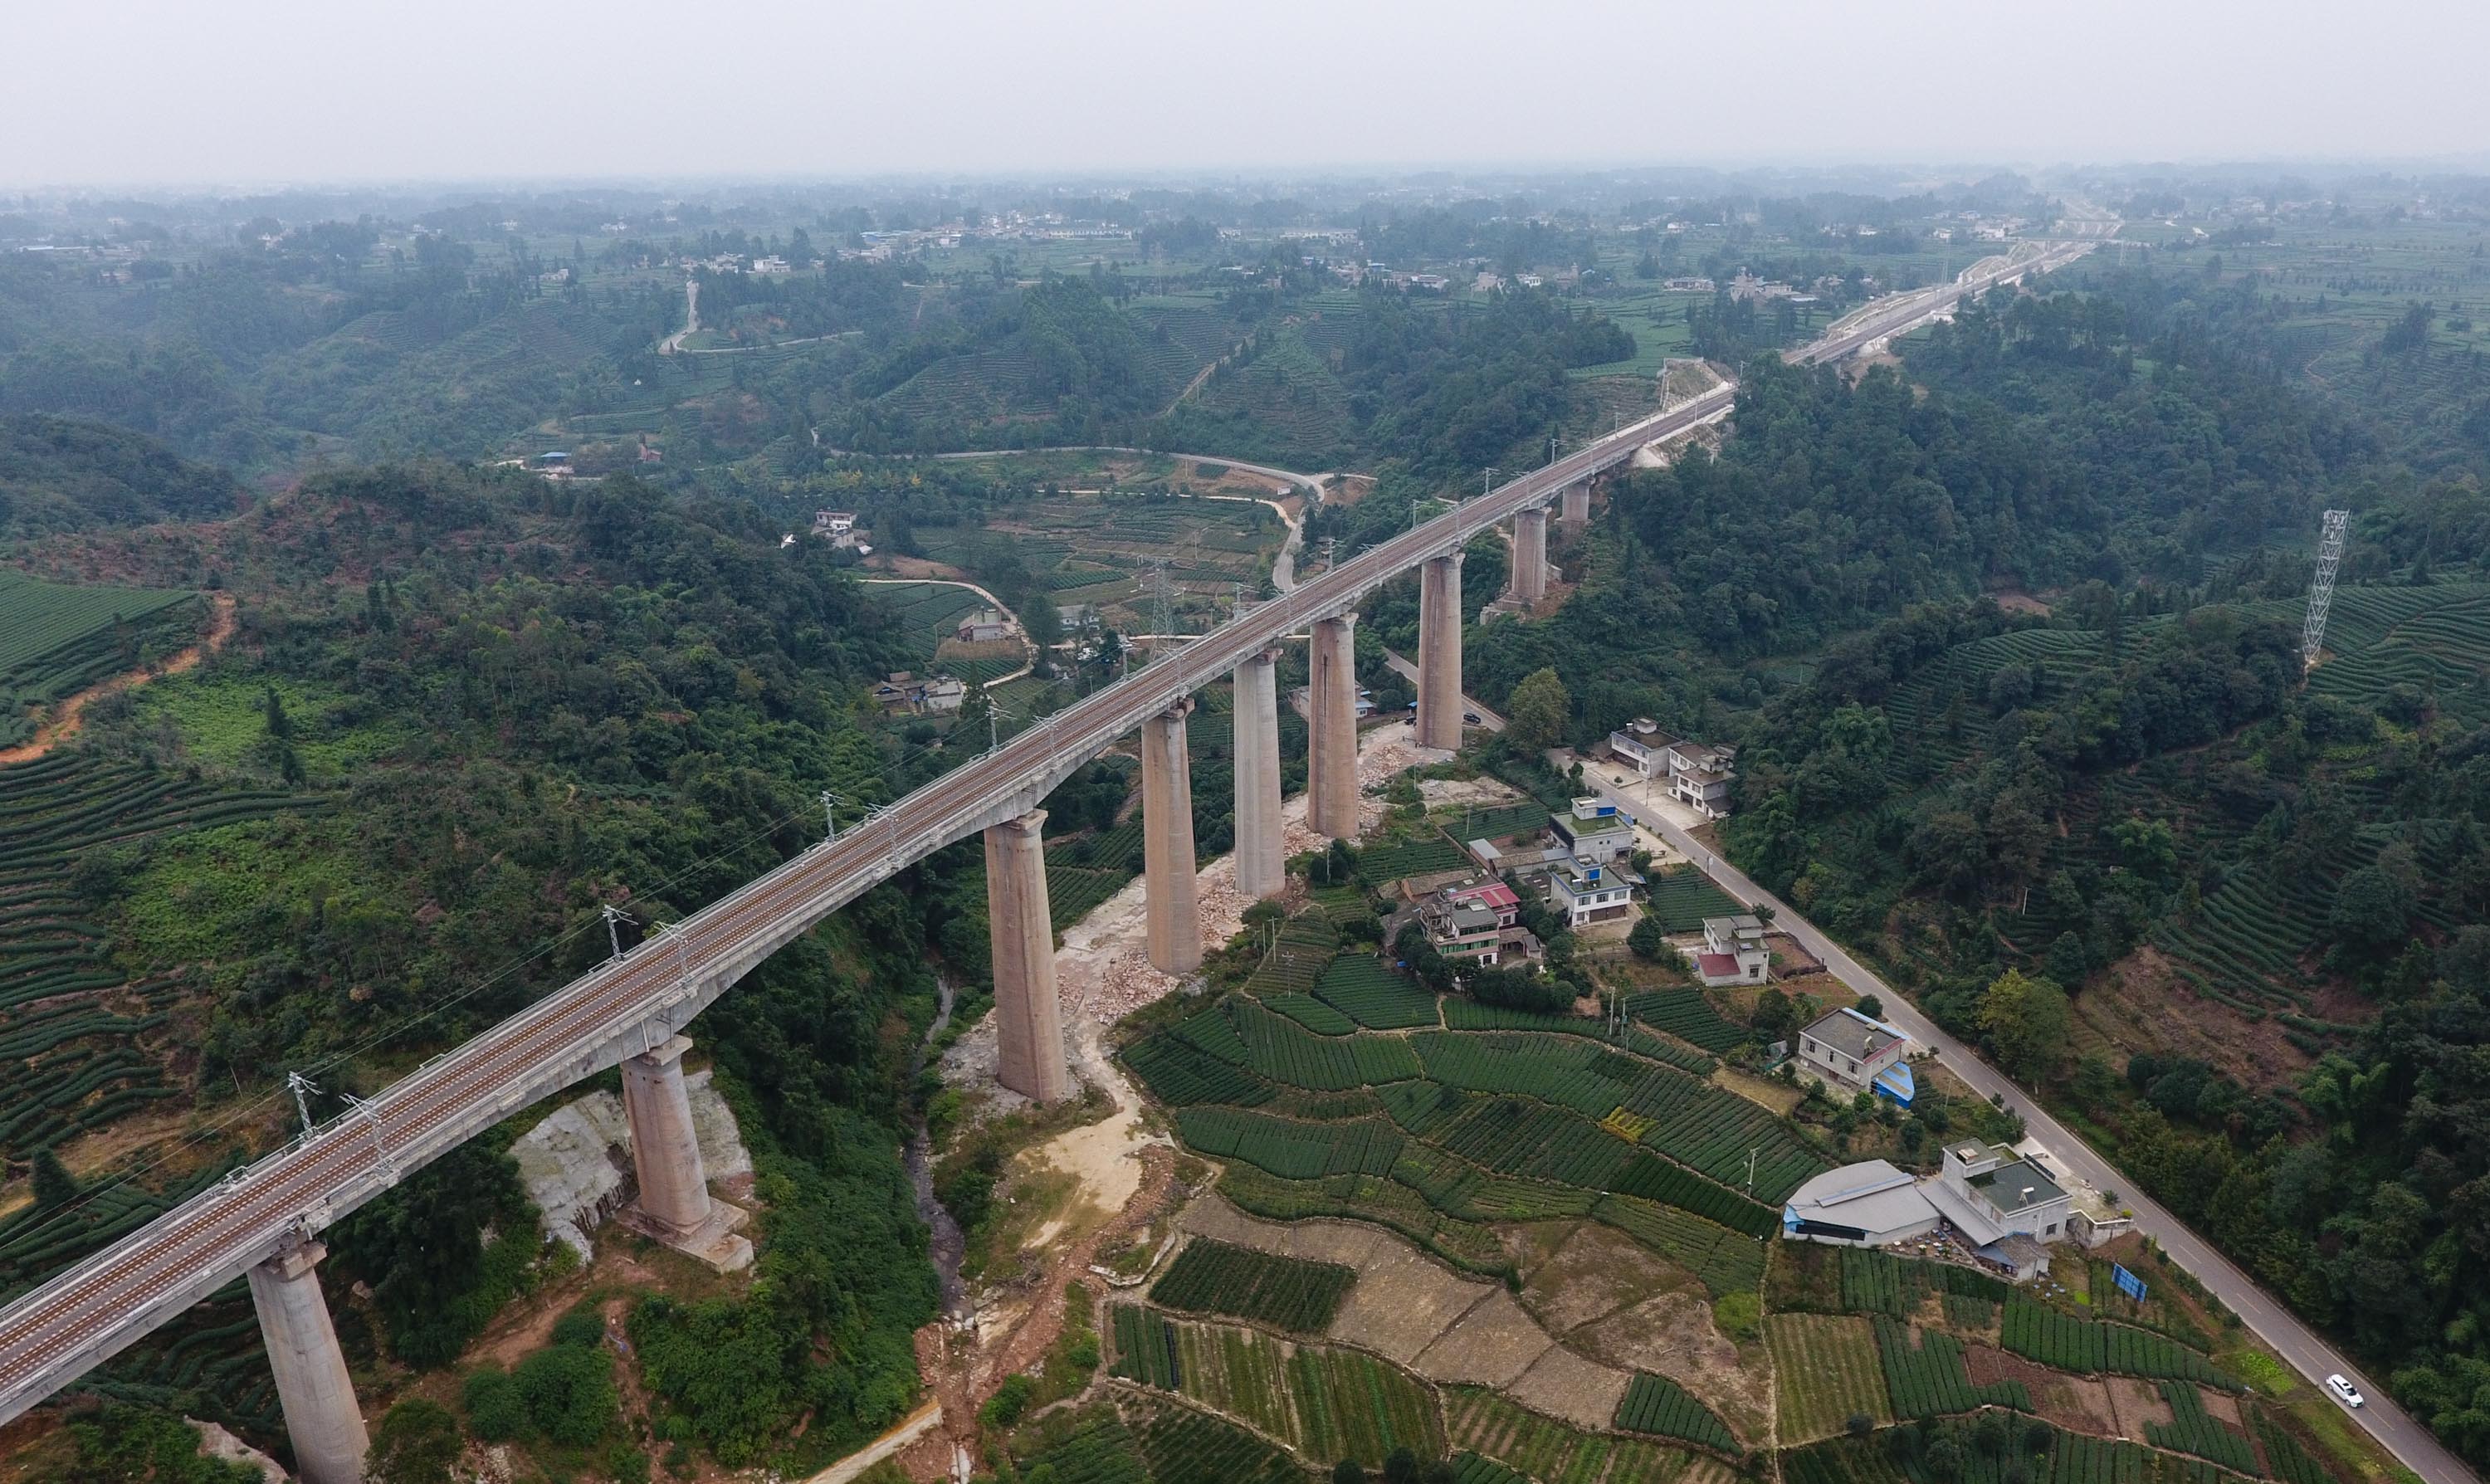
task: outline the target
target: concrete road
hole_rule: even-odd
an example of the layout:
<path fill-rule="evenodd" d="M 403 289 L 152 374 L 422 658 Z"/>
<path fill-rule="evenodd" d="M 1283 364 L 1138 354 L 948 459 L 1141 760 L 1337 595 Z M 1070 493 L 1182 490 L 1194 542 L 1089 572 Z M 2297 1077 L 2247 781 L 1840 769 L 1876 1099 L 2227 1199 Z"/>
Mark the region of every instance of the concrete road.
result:
<path fill-rule="evenodd" d="M 1773 909 L 1773 926 L 1787 932 L 1849 989 L 1880 999 L 1886 1019 L 1936 1053 L 1947 1067 L 1983 1097 L 2000 1097 L 2025 1120 L 2029 1134 L 2064 1168 L 2101 1190 L 2116 1192 L 2144 1231 L 2290 1364 L 2323 1391 L 2323 1377 L 2339 1372 L 2352 1380 L 2367 1400 L 2364 1408 L 2348 1413 L 2408 1467 L 2434 1484 L 2462 1484 L 2477 1476 L 2312 1329 L 2162 1207 L 2136 1192 L 2134 1182 L 2040 1107 L 2028 1093 L 1948 1034 L 1819 929 L 1637 798 L 1646 785 L 1616 783 L 1614 771 L 1585 762 L 1584 776 L 1605 798 L 1666 839 L 1733 898 Z"/>
<path fill-rule="evenodd" d="M 1501 733 L 1506 727 L 1505 719 L 1472 696 L 1463 694 L 1464 725 L 1476 724 L 1491 732 Z M 1387 648 L 1384 653 L 1389 667 L 1415 684 L 1419 682 L 1415 664 L 1398 653 Z M 1470 714 L 1480 719 L 1475 724 L 1468 721 Z"/>

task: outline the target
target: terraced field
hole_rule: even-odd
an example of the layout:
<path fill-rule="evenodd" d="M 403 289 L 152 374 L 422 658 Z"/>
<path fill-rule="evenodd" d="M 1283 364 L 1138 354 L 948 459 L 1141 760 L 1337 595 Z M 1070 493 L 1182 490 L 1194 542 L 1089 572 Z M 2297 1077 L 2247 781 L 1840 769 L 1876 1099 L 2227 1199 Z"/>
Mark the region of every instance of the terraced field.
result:
<path fill-rule="evenodd" d="M 135 667 L 148 657 L 188 647 L 200 607 L 196 595 L 186 592 L 62 585 L 0 569 L 0 747 L 8 747 L 33 735 L 38 708 Z"/>
<path fill-rule="evenodd" d="M 1649 880 L 1645 912 L 1660 921 L 1664 932 L 1676 934 L 1699 931 L 1704 917 L 1742 914 L 1747 908 L 1715 886 L 1701 871 L 1690 865 L 1658 871 Z"/>
<path fill-rule="evenodd" d="M 1286 525 L 1266 507 L 1249 502 L 1199 499 L 1138 489 L 1101 494 L 1062 494 L 995 509 L 985 526 L 919 527 L 918 539 L 927 556 L 973 569 L 987 557 L 1008 552 L 1059 605 L 1095 605 L 1110 626 L 1128 633 L 1151 628 L 1154 603 L 1145 579 L 1155 567 L 1165 565 L 1180 624 L 1199 629 L 1210 612 L 1225 613 L 1240 584 L 1249 599 L 1265 594 L 1264 566 L 1286 538 Z"/>
<path fill-rule="evenodd" d="M 1492 1391 L 1463 1387 L 1448 1391 L 1445 1403 L 1448 1429 L 1453 1446 L 1502 1465 L 1518 1476 L 1568 1484 L 1668 1484 L 1686 1474 L 1694 1459 L 1688 1451 L 1640 1440 L 1585 1432 L 1526 1410 Z"/>
<path fill-rule="evenodd" d="M 1113 1374 L 1134 1382 L 1175 1392 L 1284 1440 L 1311 1459 L 1354 1459 L 1375 1469 L 1395 1447 L 1405 1446 L 1430 1459 L 1444 1452 L 1442 1422 L 1433 1390 L 1398 1367 L 1362 1352 L 1322 1345 L 1291 1343 L 1249 1328 L 1169 1319 L 1150 1311 L 1118 1305 L 1110 1327 L 1118 1351 Z"/>
<path fill-rule="evenodd" d="M 1897 687 L 1883 705 L 1898 742 L 1909 742 L 1896 750 L 1913 778 L 1936 777 L 1958 766 L 1987 729 L 1990 713 L 1987 686 L 1995 674 L 2012 664 L 2033 672 L 2035 696 L 2044 697 L 2075 676 L 2100 663 L 2103 636 L 2089 630 L 2032 628 L 1998 634 L 1958 645 Z"/>
<path fill-rule="evenodd" d="M 1126 1048 L 1124 1059 L 1154 1096 L 1172 1107 L 1182 1142 L 1230 1165 L 1222 1188 L 1239 1207 L 1278 1220 L 1325 1213 L 1378 1221 L 1459 1266 L 1501 1274 L 1511 1262 L 1481 1229 L 1483 1223 L 1594 1214 L 1683 1266 L 1718 1295 L 1757 1286 L 1780 1198 L 1825 1165 L 1798 1133 L 1764 1109 L 1708 1084 L 1710 1059 L 1638 1028 L 1618 1041 L 1591 1021 L 1509 1011 L 1456 996 L 1441 1004 L 1368 956 L 1343 955 L 1318 972 L 1311 959 L 1319 935 L 1292 929 L 1248 983 L 1248 989 Z"/>
<path fill-rule="evenodd" d="M 1892 1421 L 1893 1414 L 1872 1331 L 1866 1320 L 1803 1314 L 1776 1314 L 1767 1318 L 1766 1330 L 1774 1360 L 1780 1435 L 1785 1444 L 1842 1434 L 1852 1415 L 1864 1415 L 1880 1424 Z"/>

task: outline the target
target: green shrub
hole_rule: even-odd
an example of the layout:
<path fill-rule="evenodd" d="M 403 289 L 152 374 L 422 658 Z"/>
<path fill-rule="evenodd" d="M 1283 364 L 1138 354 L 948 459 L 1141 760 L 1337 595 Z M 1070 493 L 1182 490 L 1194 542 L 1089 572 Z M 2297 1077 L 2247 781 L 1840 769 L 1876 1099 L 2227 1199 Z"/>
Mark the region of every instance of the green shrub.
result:
<path fill-rule="evenodd" d="M 600 1312 L 591 1304 L 584 1303 L 564 1315 L 556 1324 L 551 1332 L 551 1342 L 556 1345 L 574 1345 L 594 1347 L 603 1343 L 606 1334 L 605 1322 Z"/>
<path fill-rule="evenodd" d="M 1761 1306 L 1760 1295 L 1752 1289 L 1739 1289 L 1723 1295 L 1714 1303 L 1714 1317 L 1717 1327 L 1728 1338 L 1741 1343 L 1753 1340 L 1760 1333 Z"/>
<path fill-rule="evenodd" d="M 992 1428 L 1006 1429 L 1016 1425 L 1028 1408 L 1034 1386 L 1033 1381 L 1027 1374 L 1014 1374 L 1005 1380 L 996 1393 L 978 1411 L 980 1423 Z"/>
<path fill-rule="evenodd" d="M 470 1375 L 462 1385 L 461 1405 L 468 1416 L 469 1429 L 479 1439 L 490 1443 L 515 1440 L 528 1430 L 528 1410 L 511 1376 L 490 1365 Z"/>
<path fill-rule="evenodd" d="M 452 1484 L 453 1469 L 461 1454 L 464 1442 L 457 1423 L 446 1409 L 422 1399 L 409 1399 L 392 1406 L 372 1432 L 365 1471 L 366 1484 Z"/>
<path fill-rule="evenodd" d="M 558 1344 L 530 1355 L 519 1364 L 512 1378 L 533 1425 L 554 1443 L 585 1447 L 597 1441 L 618 1421 L 619 1402 L 611 1356 L 600 1348 Z"/>

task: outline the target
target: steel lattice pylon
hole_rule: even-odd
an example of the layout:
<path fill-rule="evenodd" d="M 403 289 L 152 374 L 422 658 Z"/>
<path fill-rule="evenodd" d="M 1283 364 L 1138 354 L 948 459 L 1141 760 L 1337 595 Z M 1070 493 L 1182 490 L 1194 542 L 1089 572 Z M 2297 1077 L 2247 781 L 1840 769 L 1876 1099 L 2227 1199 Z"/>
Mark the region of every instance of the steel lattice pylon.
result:
<path fill-rule="evenodd" d="M 2304 671 L 2314 668 L 2321 652 L 2333 586 L 2343 552 L 2349 510 L 2331 509 L 2323 512 L 2320 544 L 2304 625 L 2302 645 Z"/>

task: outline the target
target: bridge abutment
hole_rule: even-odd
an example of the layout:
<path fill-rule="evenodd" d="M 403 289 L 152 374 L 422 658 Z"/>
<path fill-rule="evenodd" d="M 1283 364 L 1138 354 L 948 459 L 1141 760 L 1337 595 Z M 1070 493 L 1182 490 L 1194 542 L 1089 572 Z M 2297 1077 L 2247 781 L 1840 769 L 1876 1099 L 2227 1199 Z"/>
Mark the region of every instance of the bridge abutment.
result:
<path fill-rule="evenodd" d="M 1279 742 L 1276 663 L 1280 651 L 1271 647 L 1245 660 L 1233 671 L 1233 742 L 1235 846 L 1238 888 L 1251 898 L 1265 898 L 1278 894 L 1286 886 Z"/>
<path fill-rule="evenodd" d="M 1354 839 L 1358 832 L 1356 683 L 1353 645 L 1354 612 L 1349 612 L 1313 624 L 1310 658 L 1310 753 L 1308 821 L 1314 832 L 1332 838 Z"/>
<path fill-rule="evenodd" d="M 1548 530 L 1549 512 L 1545 507 L 1535 507 L 1519 511 L 1515 518 L 1512 569 L 1508 591 L 1516 601 L 1525 606 L 1534 606 L 1546 597 L 1548 578 Z"/>
<path fill-rule="evenodd" d="M 627 1214 L 633 1227 L 724 1273 L 749 1266 L 754 1253 L 750 1241 L 737 1234 L 747 1212 L 710 1197 L 680 1064 L 692 1042 L 679 1033 L 647 1053 L 625 1059 L 621 1065 L 625 1114 L 630 1132 L 640 1193 Z"/>
<path fill-rule="evenodd" d="M 249 1269 L 247 1279 L 301 1479 L 306 1484 L 361 1484 L 370 1441 L 315 1268 L 327 1253 L 324 1244 L 306 1241 Z"/>
<path fill-rule="evenodd" d="M 1186 719 L 1195 705 L 1188 696 L 1142 723 L 1141 739 L 1146 909 L 1147 957 L 1163 973 L 1182 975 L 1197 970 L 1203 959 L 1203 946 L 1198 901 L 1197 866 L 1190 789 Z"/>
<path fill-rule="evenodd" d="M 1456 750 L 1461 746 L 1463 709 L 1462 665 L 1461 552 L 1428 560 L 1421 567 L 1417 742 L 1426 747 Z"/>
<path fill-rule="evenodd" d="M 999 1037 L 999 1080 L 1009 1089 L 1042 1104 L 1068 1096 L 1072 1085 L 1064 1054 L 1056 973 L 1055 948 L 1041 831 L 1046 813 L 1040 808 L 984 829 L 989 906 L 991 961 L 996 992 Z"/>

